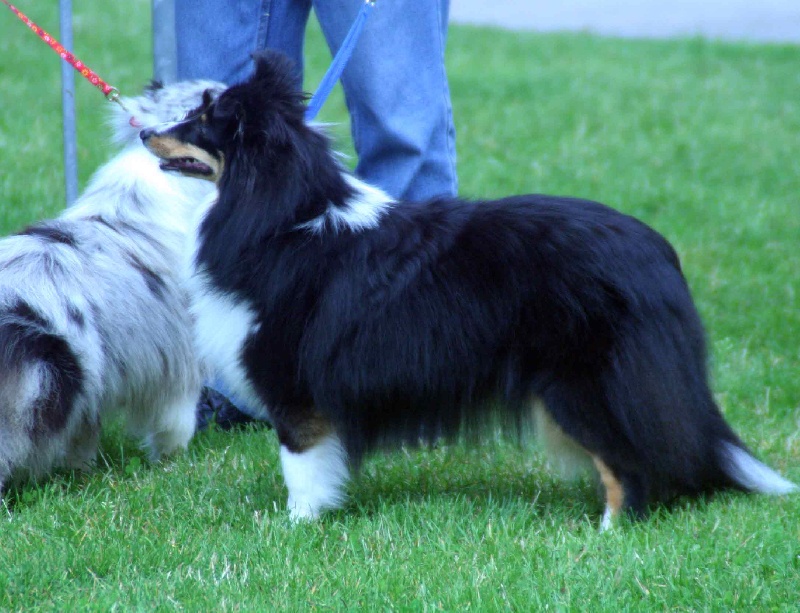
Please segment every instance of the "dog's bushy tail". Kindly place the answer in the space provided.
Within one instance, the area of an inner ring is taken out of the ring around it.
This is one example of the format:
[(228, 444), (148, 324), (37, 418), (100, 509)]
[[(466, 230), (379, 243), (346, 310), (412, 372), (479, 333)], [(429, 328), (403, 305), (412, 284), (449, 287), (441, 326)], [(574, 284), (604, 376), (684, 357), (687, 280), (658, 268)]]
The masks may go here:
[(64, 431), (74, 409), (76, 396), (82, 391), (83, 379), (79, 360), (64, 337), (54, 332), (50, 323), (23, 301), (0, 313), (0, 487), (20, 465), (27, 465), (31, 450), (44, 440)]
[[(606, 408), (601, 422), (584, 426), (589, 438), (584, 447), (591, 449), (591, 437), (608, 430), (601, 444), (594, 447), (604, 452), (603, 461), (625, 482), (626, 503), (643, 512), (647, 502), (669, 501), (681, 495), (695, 496), (729, 488), (765, 494), (786, 494), (799, 490), (795, 485), (755, 458), (725, 419), (708, 385), (705, 364), (705, 341), (701, 324), (687, 294), (681, 308), (671, 313), (657, 313), (638, 322), (614, 355), (614, 368), (607, 371), (600, 388), (586, 386), (579, 397), (571, 399), (572, 415), (583, 415), (578, 407), (589, 405), (593, 398), (606, 398)], [(563, 398), (575, 393), (575, 384), (561, 391), (560, 405), (545, 397), (547, 406), (564, 407)]]
[(748, 491), (771, 495), (785, 495), (800, 490), (797, 485), (784, 478), (774, 470), (755, 458), (752, 454), (742, 447), (728, 441), (724, 441), (719, 444), (717, 451), (720, 468), (729, 479), (737, 486)]

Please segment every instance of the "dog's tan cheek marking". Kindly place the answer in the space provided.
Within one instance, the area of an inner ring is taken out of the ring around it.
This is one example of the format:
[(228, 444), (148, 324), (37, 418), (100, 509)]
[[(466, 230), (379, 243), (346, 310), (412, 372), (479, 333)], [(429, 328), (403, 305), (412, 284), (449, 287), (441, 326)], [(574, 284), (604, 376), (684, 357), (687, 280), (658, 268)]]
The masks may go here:
[(147, 139), (146, 145), (149, 150), (160, 158), (187, 157), (175, 153), (184, 148), (184, 145), (179, 141), (171, 137), (154, 135)]
[(225, 167), (225, 159), (224, 154), (220, 152), (217, 166), (215, 167), (216, 169), (211, 178), (213, 182), (218, 184), (224, 171)]
[(221, 177), (224, 159), (221, 153), (218, 158), (203, 149), (168, 136), (151, 136), (147, 142), (147, 146), (150, 151), (160, 158), (166, 160), (181, 158), (193, 158), (207, 165), (212, 171), (210, 175), (198, 174), (187, 172), (183, 173), (217, 183)]
[(592, 455), (592, 459), (598, 471), (606, 493), (606, 512), (600, 529), (605, 529), (610, 527), (611, 520), (619, 516), (624, 503), (625, 498), (623, 485), (603, 461), (597, 456)]

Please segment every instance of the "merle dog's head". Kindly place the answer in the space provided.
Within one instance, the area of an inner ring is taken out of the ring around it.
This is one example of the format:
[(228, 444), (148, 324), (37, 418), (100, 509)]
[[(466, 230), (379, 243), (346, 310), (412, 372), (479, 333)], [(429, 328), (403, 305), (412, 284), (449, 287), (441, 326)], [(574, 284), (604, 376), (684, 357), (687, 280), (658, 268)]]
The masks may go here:
[(188, 80), (166, 85), (154, 81), (146, 87), (141, 95), (133, 97), (123, 97), (120, 105), (113, 105), (111, 122), (115, 141), (124, 145), (138, 141), (140, 130), (150, 128), (156, 128), (184, 118), (201, 103), (204, 93), (215, 99), (227, 86), (218, 82), (207, 80)]
[(305, 130), (304, 116), (306, 95), (296, 88), (296, 73), (290, 60), (278, 52), (268, 51), (254, 55), (255, 72), (248, 81), (229, 88), (216, 98), (209, 94), (204, 95), (202, 103), (183, 120), (165, 127), (142, 130), (141, 137), (145, 146), (162, 160), (162, 169), (219, 182), (227, 165), (234, 158), (262, 159), (287, 154), (299, 131)]

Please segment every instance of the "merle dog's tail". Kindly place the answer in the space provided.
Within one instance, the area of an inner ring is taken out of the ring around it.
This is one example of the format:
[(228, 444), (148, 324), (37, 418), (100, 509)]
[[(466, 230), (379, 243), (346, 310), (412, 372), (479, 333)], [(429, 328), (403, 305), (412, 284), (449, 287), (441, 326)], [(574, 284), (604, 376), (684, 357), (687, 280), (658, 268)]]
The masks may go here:
[[(76, 397), (83, 389), (83, 374), (79, 358), (64, 336), (58, 333), (49, 321), (25, 302), (21, 301), (0, 315), (0, 371), (3, 375), (6, 392), (10, 391), (9, 386), (23, 384), (18, 378), (27, 372), (26, 388), (16, 392), (27, 397), (28, 403), (35, 407), (34, 423), (29, 426), (34, 429), (60, 430), (67, 422)], [(25, 403), (26, 398), (21, 397), (15, 402), (11, 399), (6, 399), (5, 404)]]
[(83, 383), (82, 371), (78, 358), (64, 337), (55, 332), (50, 322), (23, 301), (0, 312), (0, 442), (0, 488), (20, 464), (29, 464), (28, 457), (37, 442), (64, 430), (74, 409), (76, 397), (81, 391)]

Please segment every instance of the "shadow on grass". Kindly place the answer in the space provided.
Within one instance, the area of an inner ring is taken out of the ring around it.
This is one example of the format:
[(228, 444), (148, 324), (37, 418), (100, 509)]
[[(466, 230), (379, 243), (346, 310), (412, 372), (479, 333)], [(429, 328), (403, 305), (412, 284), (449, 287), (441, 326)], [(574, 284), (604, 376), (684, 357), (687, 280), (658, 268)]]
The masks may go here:
[(546, 469), (543, 461), (528, 449), (490, 444), (470, 450), (461, 445), (445, 445), (434, 449), (404, 450), (378, 455), (367, 460), (348, 488), (349, 499), (343, 510), (332, 515), (339, 519), (351, 515), (374, 516), (392, 512), (393, 507), (409, 508), (452, 503), (478, 513), (486, 509), (515, 510), (521, 506), (529, 511), (531, 517), (545, 517), (553, 513), (581, 523), (588, 517), (599, 520), (603, 509), (596, 485), (590, 475), (574, 481), (561, 480)]
[[(376, 516), (390, 511), (393, 506), (403, 507), (437, 505), (443, 502), (470, 509), (477, 514), (491, 507), (502, 513), (508, 510), (514, 513), (524, 507), (532, 517), (544, 520), (554, 516), (571, 526), (583, 525), (587, 520), (598, 527), (605, 507), (604, 490), (594, 474), (587, 474), (575, 480), (566, 480), (549, 470), (541, 457), (529, 450), (509, 452), (503, 449), (497, 454), (456, 449), (453, 453), (438, 450), (407, 453), (385, 459), (380, 458), (355, 477), (349, 489), (350, 496), (346, 507), (334, 515), (338, 520), (350, 515)], [(696, 497), (679, 497), (667, 502), (653, 504), (644, 518), (637, 519), (624, 515), (615, 521), (618, 526), (660, 523), (674, 514), (705, 512), (716, 502), (731, 504), (738, 498), (751, 495), (743, 492), (725, 490)]]
[[(543, 458), (534, 451), (503, 443), (468, 448), (463, 445), (443, 445), (430, 449), (406, 449), (376, 454), (367, 458), (348, 486), (348, 498), (344, 508), (324, 514), (323, 522), (341, 522), (360, 517), (373, 518), (402, 512), (414, 515), (431, 512), (444, 505), (461, 512), (481, 514), (487, 511), (517, 515), (521, 511), (531, 519), (547, 521), (552, 517), (569, 526), (598, 525), (604, 509), (603, 493), (591, 475), (572, 481), (561, 479), (548, 469)], [(195, 491), (195, 503), (219, 510), (211, 524), (245, 520), (253, 512), (265, 512), (279, 516), (285, 513), (286, 491), (281, 474), (274, 433), (258, 427), (248, 426), (234, 432), (224, 432), (212, 428), (196, 436), (178, 470), (185, 473), (180, 480), (181, 487)], [(67, 498), (78, 499), (102, 496), (109, 489), (136, 489), (136, 480), (143, 478), (161, 481), (161, 476), (148, 474), (153, 467), (134, 441), (113, 430), (104, 435), (95, 468), (90, 471), (55, 471), (45, 479), (12, 484), (4, 495), (3, 505), (8, 514)], [(728, 492), (695, 500), (683, 499), (653, 507), (646, 523), (663, 520), (674, 512), (700, 511), (717, 498), (729, 501), (740, 494)], [(167, 480), (156, 488), (175, 486)]]

